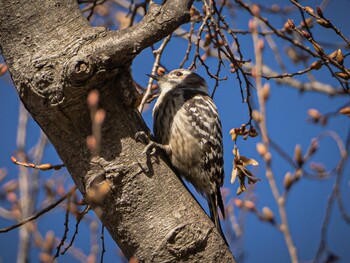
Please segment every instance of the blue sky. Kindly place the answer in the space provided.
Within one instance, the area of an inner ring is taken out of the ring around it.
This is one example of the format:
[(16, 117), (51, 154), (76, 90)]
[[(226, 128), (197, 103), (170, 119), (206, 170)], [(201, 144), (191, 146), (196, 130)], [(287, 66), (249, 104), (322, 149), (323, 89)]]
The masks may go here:
[[(307, 111), (311, 108), (315, 108), (324, 113), (336, 111), (339, 107), (349, 102), (349, 97), (333, 98), (322, 94), (302, 93), (289, 87), (278, 85), (273, 81), (268, 81), (271, 86), (271, 93), (267, 106), (267, 123), (269, 134), (285, 152), (292, 156), (296, 144), (300, 144), (304, 153), (310, 143), (311, 139), (326, 131), (335, 131), (344, 142), (350, 127), (349, 117), (339, 116), (331, 118), (327, 126), (323, 127), (307, 122)], [(304, 262), (308, 262), (314, 257), (319, 244), (322, 223), (325, 213), (326, 205), (335, 180), (333, 176), (326, 180), (315, 180), (303, 178), (293, 187), (286, 204), (289, 223), (294, 243), (297, 248), (299, 259)], [(238, 82), (235, 76), (224, 69), (221, 75), (230, 77), (227, 81), (221, 82), (214, 99), (220, 113), (224, 132), (225, 186), (230, 192), (229, 198), (244, 198), (246, 194), (237, 197), (235, 194), (238, 184), (230, 185), (233, 156), (232, 152), (233, 146), (229, 133), (230, 129), (248, 121), (247, 105), (242, 102)], [(247, 213), (244, 227), (244, 262), (289, 262), (290, 258), (282, 234), (266, 222), (261, 222), (253, 213)], [(18, 120), (18, 97), (8, 74), (0, 78), (0, 167), (6, 167), (8, 174), (7, 180), (18, 177), (18, 168), (11, 163), (10, 158), (16, 150), (16, 132)], [(278, 210), (265, 175), (265, 165), (256, 151), (256, 144), (262, 140), (259, 136), (245, 141), (238, 139), (238, 147), (241, 154), (256, 159), (261, 164), (251, 170), (262, 180), (256, 184), (252, 195), (259, 211), (266, 206), (274, 212), (278, 223), (279, 221)], [(327, 242), (331, 250), (340, 257), (339, 262), (350, 262), (350, 226), (342, 219), (338, 206), (334, 205), (329, 225)], [(347, 19), (350, 8), (350, 1), (345, 0), (330, 1), (324, 14), (349, 37), (350, 27)], [(328, 137), (321, 141), (319, 150), (312, 159), (312, 161), (324, 163), (327, 169), (335, 167), (340, 157), (335, 142)], [(182, 59), (187, 46), (186, 41), (174, 38), (168, 45), (162, 58), (162, 62), (169, 69), (177, 68)], [(132, 68), (134, 79), (144, 85), (148, 80), (146, 73), (150, 73), (153, 64), (151, 50), (146, 50), (134, 60)], [(0, 234), (0, 262), (14, 262), (16, 257), (16, 246), (18, 239), (18, 230), (5, 234)], [(64, 214), (60, 208), (38, 220), (39, 229), (44, 233), (52, 228), (57, 236), (62, 237)], [(286, 172), (294, 169), (273, 150), (272, 167), (279, 190), (283, 191), (283, 178)], [(343, 175), (341, 189), (346, 211), (350, 214), (350, 179), (350, 166), (347, 162)], [(324, 30), (317, 26), (312, 30), (318, 41), (341, 42), (340, 38), (330, 30)], [(251, 37), (239, 35), (239, 39), (245, 59), (254, 59)], [(83, 223), (77, 239), (77, 246), (88, 252), (89, 245), (89, 228)], [(34, 121), (30, 120), (28, 130), (27, 151), (38, 141), (39, 129)], [(106, 249), (105, 262), (116, 262), (117, 248), (106, 232)], [(245, 12), (237, 11), (238, 17), (232, 23), (234, 28), (247, 29), (249, 16)], [(48, 146), (43, 162), (61, 163), (52, 146)], [(325, 69), (315, 73), (315, 77), (320, 81), (333, 85), (337, 85)], [(55, 173), (41, 173), (41, 181), (60, 175), (65, 178), (67, 185), (72, 183), (68, 174), (63, 170)], [(272, 54), (265, 42), (264, 63), (278, 70)], [(198, 67), (198, 73), (205, 77), (210, 87), (214, 87), (214, 81), (207, 76), (203, 67)], [(143, 115), (149, 127), (152, 127), (151, 109), (147, 109)], [(276, 40), (282, 54), (282, 58), (286, 60), (285, 50), (287, 46), (284, 42)], [(276, 16), (270, 20), (281, 26), (288, 17)], [(267, 5), (278, 2), (282, 6), (290, 5), (289, 1), (270, 1), (258, 1)], [(289, 71), (293, 72), (302, 69), (302, 65), (296, 66), (286, 62)], [(71, 255), (64, 255), (58, 261), (67, 262), (76, 262)], [(193, 192), (207, 212), (207, 205), (205, 200), (194, 191)], [(214, 73), (217, 61), (214, 57), (207, 60)], [(314, 7), (322, 1), (300, 1), (301, 3)], [(0, 219), (0, 228), (11, 225), (11, 221)], [(37, 249), (32, 252), (33, 263), (37, 261)], [(74, 218), (70, 218), (71, 234), (74, 228)], [(253, 88), (253, 99), (257, 105), (255, 90)], [(235, 215), (239, 216), (240, 210), (235, 207)], [(298, 16), (294, 16), (295, 23), (301, 20)], [(305, 81), (305, 76), (295, 78)], [(90, 217), (95, 218), (91, 212)], [(190, 62), (184, 65), (188, 67)]]

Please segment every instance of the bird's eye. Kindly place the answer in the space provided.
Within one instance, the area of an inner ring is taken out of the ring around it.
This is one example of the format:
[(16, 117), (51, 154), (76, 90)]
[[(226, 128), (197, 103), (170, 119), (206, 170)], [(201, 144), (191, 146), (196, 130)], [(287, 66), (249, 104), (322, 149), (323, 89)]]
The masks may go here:
[(181, 76), (184, 74), (181, 72), (176, 72), (176, 76), (180, 77)]

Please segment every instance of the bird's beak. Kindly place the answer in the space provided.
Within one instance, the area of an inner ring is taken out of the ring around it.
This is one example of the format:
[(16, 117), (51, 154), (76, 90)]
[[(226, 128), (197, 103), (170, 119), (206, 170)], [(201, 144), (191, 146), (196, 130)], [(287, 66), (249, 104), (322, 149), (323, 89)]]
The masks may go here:
[(145, 74), (148, 76), (156, 80), (156, 81), (160, 81), (165, 79), (165, 77), (163, 76), (158, 76), (149, 74)]

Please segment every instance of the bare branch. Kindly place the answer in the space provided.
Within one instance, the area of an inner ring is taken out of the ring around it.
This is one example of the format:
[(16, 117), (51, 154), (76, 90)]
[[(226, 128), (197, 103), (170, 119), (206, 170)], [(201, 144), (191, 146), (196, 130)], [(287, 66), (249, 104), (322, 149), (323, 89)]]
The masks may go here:
[(72, 195), (76, 190), (77, 188), (74, 186), (64, 195), (56, 201), (51, 204), (38, 212), (34, 215), (33, 215), (22, 221), (17, 224), (11, 226), (6, 228), (0, 229), (0, 233), (4, 233), (10, 231), (19, 227), (25, 224), (38, 218), (42, 215), (46, 213), (54, 208), (62, 202), (68, 197)]

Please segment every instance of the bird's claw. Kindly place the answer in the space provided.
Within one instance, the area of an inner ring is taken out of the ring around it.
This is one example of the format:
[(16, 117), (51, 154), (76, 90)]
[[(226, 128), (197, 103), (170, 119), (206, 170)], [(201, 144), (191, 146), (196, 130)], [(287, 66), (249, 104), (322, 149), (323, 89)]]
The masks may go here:
[(151, 140), (149, 136), (143, 131), (140, 131), (135, 134), (135, 139), (136, 141), (144, 143), (146, 145), (144, 149), (141, 154), (141, 155), (148, 154), (153, 155), (156, 153), (157, 143)]
[(145, 147), (142, 153), (142, 154), (146, 154), (149, 153), (150, 155), (154, 155), (156, 152), (157, 144), (155, 142), (151, 141), (149, 141), (149, 142)]
[(137, 142), (141, 142), (145, 144), (146, 145), (148, 145), (150, 143), (150, 139), (148, 135), (143, 131), (138, 131), (138, 133), (137, 131), (135, 135), (135, 139)]

